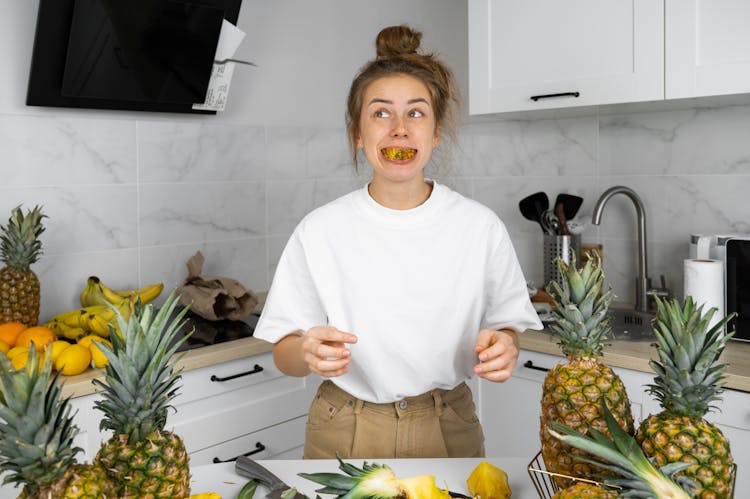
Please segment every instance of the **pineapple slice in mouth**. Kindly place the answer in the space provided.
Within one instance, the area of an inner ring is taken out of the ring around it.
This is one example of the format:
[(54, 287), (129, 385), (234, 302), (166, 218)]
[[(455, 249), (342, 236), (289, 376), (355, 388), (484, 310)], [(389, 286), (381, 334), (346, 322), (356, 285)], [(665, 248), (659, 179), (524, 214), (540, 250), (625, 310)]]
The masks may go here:
[(416, 155), (417, 151), (416, 149), (406, 148), (387, 147), (382, 149), (381, 150), (381, 154), (385, 157), (390, 160), (401, 161), (410, 160)]

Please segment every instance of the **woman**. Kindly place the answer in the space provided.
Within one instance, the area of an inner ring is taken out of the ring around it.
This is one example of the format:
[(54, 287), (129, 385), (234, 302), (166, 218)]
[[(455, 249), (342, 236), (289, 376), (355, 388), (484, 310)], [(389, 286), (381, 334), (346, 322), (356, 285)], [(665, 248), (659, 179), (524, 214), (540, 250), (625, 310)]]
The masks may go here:
[(497, 383), (509, 379), (518, 357), (518, 332), (541, 326), (528, 297), (525, 281), (504, 225), (491, 210), (424, 176), (424, 169), (444, 136), (454, 137), (459, 96), (451, 71), (433, 56), (417, 53), (422, 34), (404, 26), (386, 28), (377, 36), (377, 58), (365, 65), (352, 83), (347, 104), (347, 127), (355, 168), (361, 150), (373, 171), (368, 185), (311, 212), (297, 226), (282, 255), (255, 336), (273, 342), (274, 361), (282, 372), (296, 377), (314, 373), (324, 378), (309, 412), (304, 458), (349, 458), (480, 457), (484, 455), (483, 434), (466, 380), (474, 374)]

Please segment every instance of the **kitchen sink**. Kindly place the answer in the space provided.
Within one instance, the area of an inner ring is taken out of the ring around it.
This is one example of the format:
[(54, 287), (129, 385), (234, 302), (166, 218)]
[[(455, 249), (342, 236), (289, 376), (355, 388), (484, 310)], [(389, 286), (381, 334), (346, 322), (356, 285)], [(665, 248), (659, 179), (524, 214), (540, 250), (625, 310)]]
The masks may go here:
[(614, 309), (610, 308), (609, 313), (611, 320), (611, 327), (610, 340), (617, 341), (649, 341), (655, 339), (652, 329), (652, 320), (654, 316), (652, 313), (629, 309)]

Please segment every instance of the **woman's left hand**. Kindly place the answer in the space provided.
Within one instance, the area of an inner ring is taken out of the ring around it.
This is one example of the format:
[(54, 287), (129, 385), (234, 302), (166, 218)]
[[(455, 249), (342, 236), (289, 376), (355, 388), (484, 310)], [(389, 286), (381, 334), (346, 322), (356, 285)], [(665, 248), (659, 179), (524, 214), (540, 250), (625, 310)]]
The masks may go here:
[(474, 368), (474, 372), (480, 377), (495, 382), (503, 382), (510, 378), (515, 367), (519, 353), (519, 341), (517, 333), (511, 330), (490, 330), (486, 329), (480, 331), (476, 343), (475, 350), (478, 355), (479, 362)]

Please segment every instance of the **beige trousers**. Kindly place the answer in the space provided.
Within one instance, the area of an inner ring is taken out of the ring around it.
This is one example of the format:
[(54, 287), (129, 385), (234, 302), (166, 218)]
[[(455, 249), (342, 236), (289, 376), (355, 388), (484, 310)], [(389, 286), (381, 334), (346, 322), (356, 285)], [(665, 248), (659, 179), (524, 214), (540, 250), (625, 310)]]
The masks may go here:
[(484, 457), (484, 438), (481, 426), (477, 417), (471, 391), (464, 382), (451, 390), (437, 389), (416, 397), (409, 397), (393, 403), (377, 404), (363, 401), (352, 396), (327, 379), (320, 386), (309, 411), (304, 452), (304, 459), (326, 459), (335, 458), (337, 454), (343, 458), (428, 458), (451, 457)]

